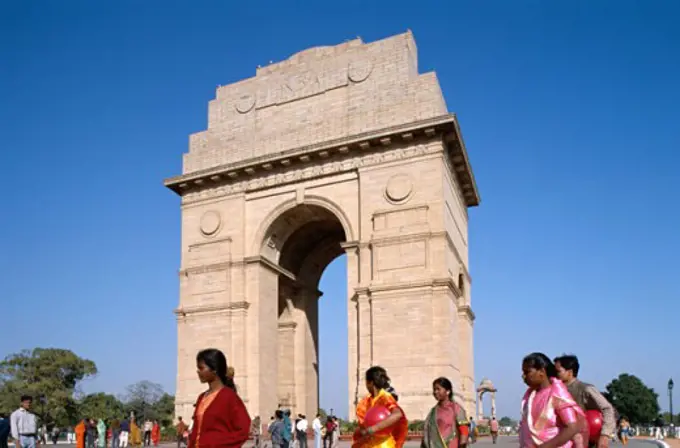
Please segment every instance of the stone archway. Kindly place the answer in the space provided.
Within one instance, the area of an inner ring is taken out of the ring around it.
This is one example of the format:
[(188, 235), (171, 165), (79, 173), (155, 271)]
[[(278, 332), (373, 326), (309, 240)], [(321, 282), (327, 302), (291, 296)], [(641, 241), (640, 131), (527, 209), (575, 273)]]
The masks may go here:
[[(340, 220), (329, 210), (317, 205), (301, 204), (282, 212), (271, 225), (262, 241), (261, 256), (276, 263), (286, 273), (279, 276), (278, 291), (269, 291), (273, 295), (277, 295), (278, 305), (278, 361), (277, 400), (279, 404), (289, 408), (308, 411), (319, 408), (319, 380), (318, 300), (321, 293), (318, 286), (322, 273), (331, 261), (344, 253), (343, 244), (347, 241), (346, 233)], [(265, 300), (274, 300), (273, 296)]]
[(483, 399), (485, 394), (489, 393), (491, 397), (491, 412), (490, 417), (492, 418), (496, 417), (496, 404), (495, 399), (497, 390), (491, 381), (487, 378), (483, 378), (477, 390), (477, 420), (480, 421), (485, 418), (484, 413)]
[(281, 403), (312, 416), (318, 408), (318, 280), (325, 266), (339, 254), (347, 254), (349, 407), (352, 419), (355, 401), (365, 393), (362, 374), (371, 365), (382, 364), (389, 372), (407, 415), (424, 416), (431, 406), (431, 380), (440, 375), (451, 378), (469, 414), (474, 413), (473, 325), (468, 264), (468, 209), (480, 201), (456, 117), (448, 113), (435, 74), (418, 74), (415, 42), (410, 32), (367, 45), (358, 39), (331, 47), (316, 47), (293, 55), (287, 60), (257, 69), (256, 77), (218, 88), (215, 99), (210, 102), (208, 129), (191, 136), (181, 175), (167, 180), (164, 184), (182, 197), (182, 232), (179, 305), (176, 311), (178, 327), (178, 361), (176, 415), (188, 418), (201, 385), (195, 380), (195, 352), (210, 345), (224, 350), (236, 371), (235, 382), (252, 416), (268, 417)]

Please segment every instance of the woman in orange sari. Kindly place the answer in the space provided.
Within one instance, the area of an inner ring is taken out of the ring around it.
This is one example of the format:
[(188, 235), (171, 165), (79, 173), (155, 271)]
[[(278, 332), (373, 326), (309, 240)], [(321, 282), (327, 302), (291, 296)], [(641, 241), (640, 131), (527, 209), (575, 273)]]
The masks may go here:
[(244, 404), (236, 392), (236, 388), (232, 379), (227, 376), (227, 361), (225, 355), (217, 349), (206, 349), (197, 354), (197, 371), (200, 381), (209, 385), (208, 390), (198, 396), (193, 417), (193, 428), (190, 434), (189, 448), (240, 448), (249, 439), (251, 424), (251, 420)]
[(74, 430), (76, 438), (76, 448), (85, 448), (85, 437), (87, 426), (85, 422), (89, 422), (89, 418), (85, 418), (87, 419), (82, 420), (75, 426)]
[(154, 420), (151, 436), (151, 439), (154, 446), (158, 446), (160, 440), (161, 430), (158, 420)]
[[(365, 376), (366, 387), (369, 394), (357, 404), (356, 415), (360, 428), (354, 433), (352, 448), (402, 448), (406, 440), (408, 429), (408, 421), (403, 411), (397, 403), (397, 397), (390, 385), (390, 380), (385, 369), (375, 365), (367, 370)], [(386, 408), (390, 414), (386, 419), (371, 426), (367, 426), (365, 419), (366, 415), (371, 408), (380, 406)], [(386, 435), (381, 432), (388, 428), (392, 429)]]

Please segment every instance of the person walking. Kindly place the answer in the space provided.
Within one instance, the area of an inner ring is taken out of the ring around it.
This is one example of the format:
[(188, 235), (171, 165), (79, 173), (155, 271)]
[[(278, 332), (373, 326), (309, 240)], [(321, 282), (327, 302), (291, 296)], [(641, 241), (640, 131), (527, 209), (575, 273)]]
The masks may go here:
[(497, 442), (498, 435), (499, 429), (498, 421), (497, 421), (495, 416), (491, 419), (490, 426), (490, 432), (492, 439), (493, 444), (496, 444)]
[(124, 418), (120, 424), (120, 448), (127, 448), (128, 446), (129, 440), (130, 424), (128, 419)]
[(37, 440), (37, 425), (35, 415), (30, 411), (33, 399), (28, 395), (21, 396), (21, 404), (19, 408), (11, 414), (10, 421), (11, 431), (12, 437), (15, 441), (15, 448), (35, 448)]
[(103, 420), (104, 419), (99, 419), (97, 425), (97, 434), (98, 436), (97, 440), (97, 444), (98, 448), (106, 448), (107, 444), (107, 430), (106, 425)]
[(161, 429), (158, 420), (154, 420), (151, 433), (151, 440), (155, 448), (159, 445), (161, 433)]
[(317, 414), (315, 419), (313, 420), (312, 427), (314, 434), (314, 448), (321, 448), (321, 433), (322, 427), (320, 418), (320, 414)]
[(6, 415), (0, 412), (0, 448), (8, 448), (8, 438), (11, 431), (11, 427), (10, 422)]
[[(365, 383), (368, 394), (356, 405), (356, 415), (359, 426), (353, 437), (353, 448), (402, 448), (406, 440), (408, 431), (408, 421), (398, 402), (398, 397), (391, 385), (390, 380), (385, 369), (379, 366), (374, 366), (365, 371)], [(383, 407), (391, 414), (383, 420), (370, 426), (365, 421), (365, 417), (373, 407)], [(390, 430), (387, 435), (381, 433), (385, 430)]]
[(283, 412), (280, 410), (275, 410), (275, 419), (273, 423), (269, 426), (269, 431), (271, 439), (272, 448), (283, 448), (285, 441), (284, 437), (285, 429), (285, 424), (283, 420), (284, 416)]
[(120, 434), (121, 430), (121, 426), (120, 421), (115, 417), (111, 422), (110, 428), (111, 432), (111, 448), (119, 448)]
[(601, 412), (602, 416), (602, 425), (601, 434), (597, 442), (588, 444), (592, 448), (609, 448), (610, 436), (616, 432), (616, 422), (615, 411), (613, 407), (605, 397), (598, 391), (596, 387), (590, 384), (582, 382), (578, 377), (580, 368), (579, 359), (574, 355), (563, 355), (554, 359), (555, 366), (559, 378), (566, 386), (569, 392), (578, 405), (585, 411), (590, 410), (597, 410)]
[(184, 444), (186, 447), (188, 432), (188, 427), (183, 420), (182, 416), (178, 416), (178, 423), (175, 425), (177, 441), (177, 448), (181, 448)]
[(87, 423), (86, 430), (86, 448), (95, 448), (97, 436), (97, 428), (94, 419), (90, 419)]
[(208, 385), (208, 389), (198, 396), (195, 407), (193, 421), (193, 428), (190, 434), (189, 447), (194, 448), (200, 448), (203, 444), (207, 447), (218, 445), (222, 448), (240, 448), (248, 440), (250, 433), (251, 420), (243, 402), (236, 392), (236, 387), (232, 379), (227, 376), (227, 358), (219, 349), (205, 349), (198, 353), (196, 359), (197, 371), (200, 382)]
[(146, 420), (143, 425), (143, 443), (145, 447), (147, 447), (151, 445), (151, 439), (153, 427), (153, 423), (149, 420)]
[(296, 434), (299, 445), (299, 448), (307, 448), (307, 438), (308, 422), (305, 415), (299, 414), (299, 419), (296, 424)]
[(558, 377), (557, 369), (553, 363), (545, 354), (536, 352), (528, 355), (522, 361), (523, 380), (528, 387), (522, 400), (522, 412), (520, 432), (520, 448), (552, 447), (573, 448), (583, 448), (587, 443), (589, 438), (585, 413), (568, 391), (566, 386)]
[(89, 424), (89, 418), (85, 418), (78, 423), (75, 427), (74, 430), (76, 442), (76, 448), (85, 448), (85, 442), (88, 424)]

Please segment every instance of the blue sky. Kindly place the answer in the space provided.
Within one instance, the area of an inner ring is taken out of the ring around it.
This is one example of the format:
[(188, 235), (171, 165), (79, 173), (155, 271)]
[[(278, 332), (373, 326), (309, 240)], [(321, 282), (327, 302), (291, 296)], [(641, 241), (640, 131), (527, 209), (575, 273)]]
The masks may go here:
[[(498, 385), (498, 414), (517, 415), (522, 389), (520, 359), (530, 351), (573, 352), (582, 357), (582, 378), (602, 387), (619, 372), (633, 372), (661, 393), (661, 405), (666, 407), (665, 383), (670, 376), (680, 377), (677, 347), (680, 311), (677, 254), (680, 247), (679, 177), (680, 31), (676, 24), (680, 6), (672, 1), (472, 2), (203, 2), (199, 3), (53, 1), (0, 3), (0, 165), (3, 169), (4, 192), (0, 218), (0, 298), (1, 306), (0, 355), (35, 346), (63, 346), (96, 361), (101, 373), (83, 386), (89, 391), (121, 392), (127, 384), (147, 378), (173, 391), (176, 366), (176, 330), (172, 311), (177, 304), (179, 253), (179, 198), (162, 187), (162, 179), (179, 173), (189, 134), (206, 128), (207, 104), (217, 87), (253, 75), (257, 65), (281, 60), (307, 47), (340, 43), (359, 35), (368, 42), (412, 29), (418, 46), (421, 72), (436, 70), (450, 110), (458, 114), (482, 197), (482, 206), (470, 212), (470, 252), (475, 323), (475, 365), (477, 382), (487, 375)], [(321, 322), (322, 406), (346, 413), (346, 319), (333, 318), (345, 311), (345, 263), (340, 258), (328, 268), (322, 281)]]

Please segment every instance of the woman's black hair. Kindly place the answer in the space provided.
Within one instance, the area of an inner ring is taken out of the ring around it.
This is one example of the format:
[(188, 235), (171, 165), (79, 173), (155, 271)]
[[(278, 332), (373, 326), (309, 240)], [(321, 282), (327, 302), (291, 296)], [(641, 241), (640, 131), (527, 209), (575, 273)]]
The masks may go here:
[(198, 353), (196, 358), (197, 362), (202, 362), (219, 377), (223, 384), (236, 392), (236, 387), (232, 378), (227, 376), (227, 359), (223, 352), (217, 349), (210, 348), (202, 350)]
[(370, 381), (373, 385), (379, 389), (388, 389), (390, 386), (390, 380), (385, 369), (379, 366), (375, 366), (370, 368), (366, 371), (365, 376), (366, 381)]
[(449, 392), (448, 393), (449, 400), (454, 401), (453, 386), (451, 382), (448, 378), (443, 377), (439, 377), (433, 381), (433, 386), (438, 385)]
[(552, 361), (544, 353), (535, 352), (526, 356), (522, 361), (522, 365), (539, 370), (543, 369), (546, 373), (549, 378), (554, 378), (558, 377), (556, 368)]

